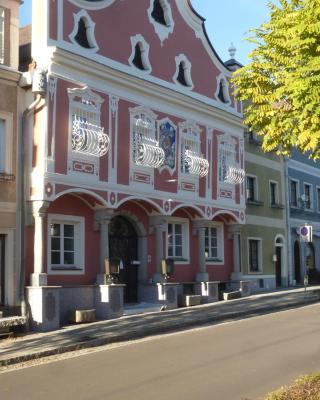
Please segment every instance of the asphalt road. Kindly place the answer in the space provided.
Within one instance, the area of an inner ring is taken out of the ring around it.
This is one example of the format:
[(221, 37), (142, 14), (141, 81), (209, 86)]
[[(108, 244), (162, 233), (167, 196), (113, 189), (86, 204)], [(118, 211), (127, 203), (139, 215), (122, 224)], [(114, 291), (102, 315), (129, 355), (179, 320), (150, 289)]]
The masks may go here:
[(50, 363), (11, 371), (0, 374), (0, 400), (6, 400), (110, 400), (177, 400), (221, 400), (256, 399), (271, 390), (288, 383), (300, 374), (320, 371), (320, 304), (302, 308), (228, 323), (129, 343), (123, 346), (112, 346), (103, 350)]

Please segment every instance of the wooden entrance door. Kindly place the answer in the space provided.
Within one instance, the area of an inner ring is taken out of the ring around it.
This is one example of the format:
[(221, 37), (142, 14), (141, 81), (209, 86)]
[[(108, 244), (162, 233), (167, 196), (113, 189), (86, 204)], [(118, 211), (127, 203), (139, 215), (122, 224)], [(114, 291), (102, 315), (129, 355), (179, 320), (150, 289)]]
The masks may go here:
[(137, 241), (138, 243), (137, 235), (133, 226), (129, 220), (122, 216), (118, 216), (113, 218), (109, 226), (109, 257), (111, 258), (115, 257), (121, 259), (120, 282), (126, 284), (124, 301), (128, 303), (132, 303), (137, 302), (138, 274), (138, 266), (133, 264), (132, 262), (137, 259)]
[(281, 277), (282, 256), (282, 247), (279, 246), (275, 248), (276, 250), (277, 260), (275, 264), (276, 286), (278, 287), (280, 287), (282, 286)]
[(5, 301), (5, 235), (1, 234), (0, 235), (0, 305), (4, 305)]

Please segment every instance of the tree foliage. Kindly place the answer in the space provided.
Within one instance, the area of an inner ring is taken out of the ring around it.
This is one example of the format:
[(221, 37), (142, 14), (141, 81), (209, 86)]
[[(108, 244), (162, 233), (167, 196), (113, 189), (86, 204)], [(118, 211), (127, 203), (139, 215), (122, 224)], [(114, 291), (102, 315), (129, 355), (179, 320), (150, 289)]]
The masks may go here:
[(279, 0), (279, 6), (269, 3), (270, 21), (251, 31), (253, 35), (249, 40), (255, 43), (256, 47), (249, 55), (250, 63), (234, 73), (233, 80), (236, 96), (246, 104), (245, 111), (245, 124), (253, 131), (263, 136), (263, 148), (267, 151), (276, 151), (280, 154), (289, 154), (292, 147), (296, 147), (303, 152), (310, 152), (312, 158), (320, 158), (320, 0)]

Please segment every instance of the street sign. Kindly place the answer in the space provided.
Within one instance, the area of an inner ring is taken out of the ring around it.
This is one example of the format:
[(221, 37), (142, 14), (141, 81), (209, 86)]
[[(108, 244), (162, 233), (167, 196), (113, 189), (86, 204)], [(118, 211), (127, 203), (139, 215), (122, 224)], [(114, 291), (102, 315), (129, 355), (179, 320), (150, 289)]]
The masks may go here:
[(304, 225), (299, 228), (300, 240), (300, 241), (305, 242), (312, 242), (312, 226), (310, 225)]

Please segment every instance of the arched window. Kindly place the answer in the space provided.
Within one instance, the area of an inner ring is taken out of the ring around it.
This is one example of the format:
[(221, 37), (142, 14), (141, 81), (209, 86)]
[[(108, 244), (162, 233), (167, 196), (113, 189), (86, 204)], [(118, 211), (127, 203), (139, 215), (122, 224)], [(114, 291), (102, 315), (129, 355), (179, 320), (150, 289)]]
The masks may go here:
[(229, 94), (229, 86), (228, 82), (226, 78), (223, 74), (220, 74), (217, 78), (217, 89), (215, 95), (216, 99), (225, 104), (229, 105), (231, 102)]
[(173, 78), (173, 81), (187, 88), (192, 90), (194, 85), (193, 84), (191, 76), (191, 64), (190, 62), (185, 55), (181, 54), (175, 58), (176, 64), (176, 71)]
[(165, 13), (163, 7), (160, 2), (160, 0), (154, 0), (153, 3), (153, 10), (151, 14), (151, 15), (155, 21), (161, 24), (166, 26), (168, 25), (165, 17)]
[(72, 32), (69, 36), (71, 42), (75, 44), (80, 46), (85, 49), (92, 52), (98, 52), (99, 48), (95, 39), (94, 31), (95, 29), (95, 24), (92, 20), (89, 14), (85, 10), (81, 10), (76, 14), (74, 14), (74, 27)]
[(128, 59), (129, 64), (133, 66), (141, 71), (148, 73), (150, 73), (152, 69), (151, 66), (149, 59), (149, 45), (145, 40), (142, 35), (138, 34), (131, 38), (132, 51), (129, 60)]
[(169, 34), (173, 32), (174, 25), (174, 21), (172, 15), (171, 8), (168, 0), (150, 0), (150, 6), (147, 11), (150, 23), (154, 26), (155, 32), (158, 36), (162, 44), (163, 41), (168, 38)]

